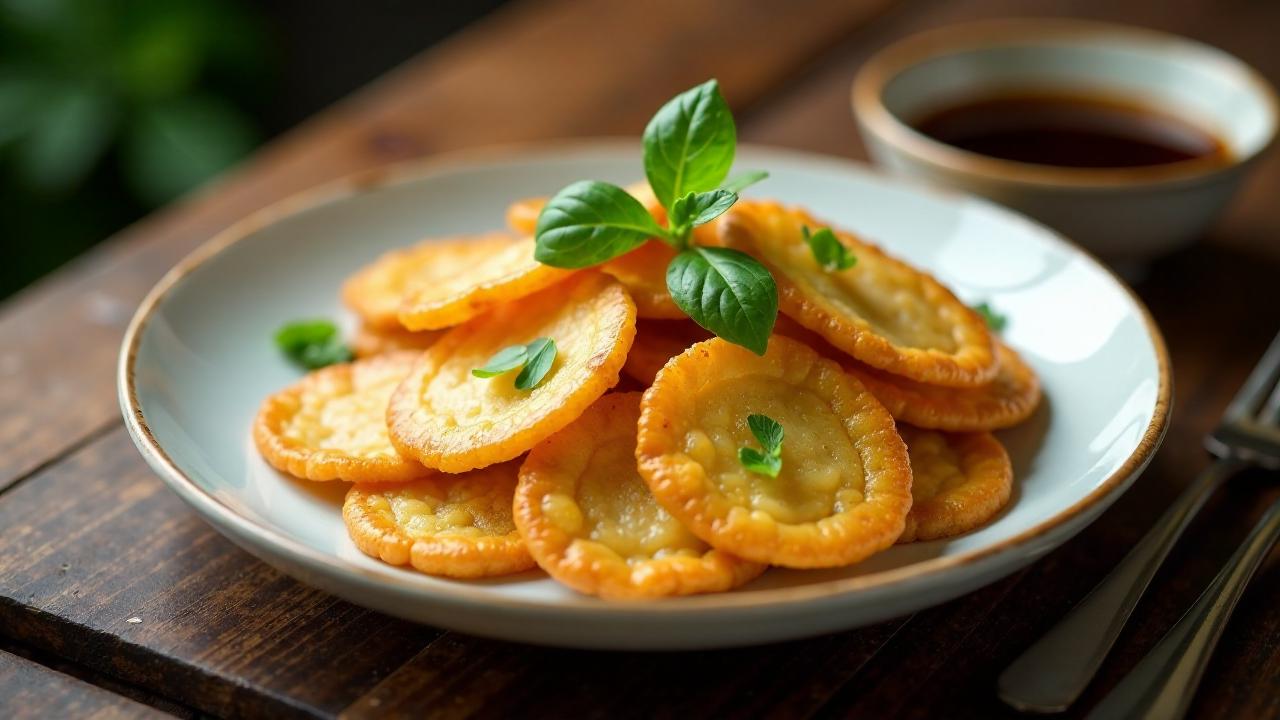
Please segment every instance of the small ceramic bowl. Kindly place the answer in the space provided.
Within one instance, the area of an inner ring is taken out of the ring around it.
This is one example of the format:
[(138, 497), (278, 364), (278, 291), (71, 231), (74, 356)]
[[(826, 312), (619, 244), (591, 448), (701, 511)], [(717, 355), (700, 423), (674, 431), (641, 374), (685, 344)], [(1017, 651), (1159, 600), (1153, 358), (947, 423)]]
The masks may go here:
[[(1119, 267), (1136, 266), (1199, 238), (1228, 202), (1246, 170), (1275, 137), (1278, 99), (1270, 84), (1243, 62), (1212, 47), (1171, 35), (1124, 26), (1065, 20), (1005, 20), (954, 26), (910, 37), (878, 53), (862, 67), (853, 84), (853, 111), (874, 160), (894, 172), (980, 195), (1041, 220)], [(914, 130), (911, 124), (930, 113), (962, 101), (1019, 91), (1057, 92), (1123, 99), (1185, 120), (1219, 137), (1229, 153), (1229, 162), (1191, 160), (1163, 165), (1125, 168), (1071, 168), (1025, 163), (985, 156), (942, 143)]]

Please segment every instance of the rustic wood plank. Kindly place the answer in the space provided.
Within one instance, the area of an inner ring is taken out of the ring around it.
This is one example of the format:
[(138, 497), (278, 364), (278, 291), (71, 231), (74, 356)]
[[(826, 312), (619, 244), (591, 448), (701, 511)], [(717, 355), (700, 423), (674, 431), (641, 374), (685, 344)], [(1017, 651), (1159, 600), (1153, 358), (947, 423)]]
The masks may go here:
[[(774, 90), (783, 79), (869, 17), (889, 0), (806, 0), (785, 5), (764, 0), (740, 1), (609, 3), (587, 0), (512, 3), (264, 149), (216, 185), (138, 223), (57, 275), (8, 301), (0, 310), (0, 380), (8, 389), (0, 398), (0, 489), (117, 418), (113, 371), (121, 332), (142, 296), (176, 261), (206, 239), (255, 209), (324, 181), (391, 162), (471, 146), (578, 135), (639, 134), (654, 108), (674, 93), (715, 74), (735, 107), (747, 107)], [(788, 22), (795, 17), (822, 18), (821, 22)]]
[(186, 508), (129, 449), (127, 434), (119, 427), (67, 460), (5, 494), (0, 510), (0, 634), (212, 714), (242, 716), (329, 716), (375, 685), (439, 633), (435, 630), (398, 621), (351, 605), (301, 585), (239, 551)]
[(97, 720), (114, 720), (127, 718), (148, 719), (172, 718), (172, 716), (76, 679), (19, 656), (0, 650), (0, 714), (11, 720), (34, 720), (55, 717), (79, 718)]

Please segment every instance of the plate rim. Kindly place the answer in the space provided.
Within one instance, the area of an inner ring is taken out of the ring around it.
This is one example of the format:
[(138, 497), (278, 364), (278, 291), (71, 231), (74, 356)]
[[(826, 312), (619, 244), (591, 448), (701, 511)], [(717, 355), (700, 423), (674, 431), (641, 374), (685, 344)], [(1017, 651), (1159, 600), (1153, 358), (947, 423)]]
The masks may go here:
[(1136, 447), (1123, 462), (1088, 494), (1060, 512), (998, 543), (954, 555), (942, 556), (875, 573), (791, 587), (772, 588), (746, 593), (725, 593), (669, 598), (657, 603), (631, 600), (602, 602), (598, 598), (574, 597), (552, 601), (496, 596), (483, 587), (462, 583), (427, 589), (398, 575), (395, 568), (367, 569), (311, 547), (268, 524), (240, 514), (188, 477), (161, 446), (146, 421), (137, 395), (136, 364), (139, 346), (152, 316), (176, 286), (202, 265), (261, 229), (290, 216), (380, 188), (413, 182), (480, 164), (496, 164), (518, 157), (553, 157), (570, 153), (634, 151), (639, 140), (628, 138), (550, 140), (504, 144), (457, 150), (355, 172), (298, 192), (253, 211), (200, 244), (168, 270), (144, 297), (124, 333), (117, 362), (117, 393), (125, 426), (140, 454), (162, 481), (220, 532), (230, 532), (219, 524), (230, 526), (241, 539), (250, 538), (289, 556), (290, 561), (344, 577), (383, 585), (437, 601), (488, 605), (510, 610), (542, 612), (568, 609), (608, 615), (632, 612), (687, 614), (719, 609), (766, 609), (774, 606), (826, 600), (912, 581), (925, 581), (1020, 548), (1076, 520), (1127, 487), (1128, 481), (1144, 469), (1163, 440), (1171, 415), (1173, 393), (1171, 367), (1166, 343), (1148, 308), (1127, 283), (1091, 253), (1055, 231), (1019, 213), (982, 198), (883, 174), (878, 168), (847, 158), (767, 145), (742, 143), (739, 150), (862, 175), (879, 175), (898, 186), (929, 195), (981, 204), (1027, 225), (1084, 260), (1120, 286), (1137, 309), (1157, 357), (1158, 389), (1153, 415)]

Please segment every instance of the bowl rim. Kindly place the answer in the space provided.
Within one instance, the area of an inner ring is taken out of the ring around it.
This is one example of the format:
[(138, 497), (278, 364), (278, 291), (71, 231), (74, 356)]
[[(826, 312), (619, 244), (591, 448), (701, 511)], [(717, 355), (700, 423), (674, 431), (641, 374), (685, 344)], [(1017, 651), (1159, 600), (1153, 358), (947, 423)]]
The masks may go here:
[[(1280, 97), (1269, 81), (1250, 65), (1219, 48), (1182, 36), (1146, 28), (1097, 21), (1049, 18), (1014, 18), (963, 23), (917, 33), (897, 41), (876, 52), (860, 68), (852, 84), (850, 98), (854, 115), (864, 130), (895, 149), (928, 164), (983, 181), (1087, 190), (1194, 184), (1234, 172), (1252, 163), (1274, 143), (1280, 127)], [(1085, 42), (1119, 42), (1152, 50), (1182, 52), (1194, 56), (1198, 63), (1215, 64), (1236, 75), (1262, 101), (1270, 118), (1270, 134), (1256, 147), (1243, 154), (1232, 153), (1227, 164), (1203, 157), (1162, 165), (1110, 168), (1074, 168), (1021, 162), (988, 156), (944, 143), (923, 134), (888, 109), (882, 100), (885, 87), (904, 71), (929, 59), (987, 48)]]
[[(365, 568), (309, 546), (269, 524), (243, 515), (201, 486), (180, 469), (153, 434), (142, 409), (137, 390), (137, 359), (140, 345), (150, 320), (169, 295), (187, 276), (230, 247), (254, 236), (257, 231), (289, 216), (380, 188), (420, 181), (484, 163), (501, 164), (516, 158), (556, 157), (575, 152), (634, 152), (639, 140), (601, 139), (526, 142), (460, 150), (355, 173), (295, 194), (255, 211), (204, 242), (170, 269), (145, 296), (123, 335), (117, 369), (117, 390), (124, 423), (140, 453), (165, 484), (225, 534), (244, 537), (278, 548), (297, 565), (418, 596), (428, 592), (434, 601), (462, 605), (481, 604), (500, 609), (542, 613), (568, 609), (607, 616), (655, 613), (690, 616), (712, 610), (759, 610), (783, 604), (831, 600), (850, 593), (884, 588), (909, 581), (922, 581), (963, 566), (971, 566), (1041, 538), (1110, 500), (1144, 469), (1160, 445), (1170, 421), (1173, 391), (1169, 355), (1163, 335), (1144, 303), (1120, 277), (1090, 253), (1054, 231), (1015, 212), (981, 199), (897, 178), (891, 181), (925, 194), (980, 203), (1032, 226), (1049, 240), (1081, 258), (1121, 287), (1137, 310), (1157, 358), (1158, 388), (1152, 417), (1132, 453), (1091, 491), (1062, 511), (1009, 538), (969, 552), (938, 557), (871, 574), (792, 587), (763, 589), (749, 593), (723, 593), (666, 598), (660, 603), (630, 600), (606, 601), (586, 596), (548, 601), (496, 596), (474, 585), (458, 583), (427, 589), (404, 578), (402, 568)], [(742, 150), (840, 170), (877, 174), (866, 165), (827, 155), (761, 145), (740, 144)]]

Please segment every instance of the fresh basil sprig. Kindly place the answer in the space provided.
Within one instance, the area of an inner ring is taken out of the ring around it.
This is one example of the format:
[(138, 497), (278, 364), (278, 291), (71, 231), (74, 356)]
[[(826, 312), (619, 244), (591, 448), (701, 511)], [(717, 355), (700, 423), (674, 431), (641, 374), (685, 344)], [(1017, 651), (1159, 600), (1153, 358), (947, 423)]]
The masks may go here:
[(321, 319), (300, 321), (286, 324), (277, 331), (274, 337), (277, 347), (294, 363), (308, 370), (312, 370), (352, 360), (353, 354), (349, 347), (343, 342), (336, 325), (330, 321)]
[(692, 246), (692, 228), (710, 222), (730, 209), (743, 189), (768, 177), (764, 171), (753, 171), (724, 183), (735, 157), (736, 131), (733, 117), (714, 79), (678, 95), (662, 107), (646, 127), (643, 140), (645, 173), (653, 192), (666, 211), (667, 227), (660, 226), (638, 201), (617, 186), (597, 181), (581, 181), (571, 184), (552, 197), (542, 211), (537, 224), (535, 259), (545, 264), (569, 269), (594, 266), (631, 251), (651, 238), (669, 244), (679, 252), (667, 269), (667, 286), (674, 300), (695, 322), (724, 339), (763, 355), (777, 315), (777, 286), (766, 268), (749, 255), (733, 250)]
[(748, 426), (756, 440), (760, 443), (763, 452), (747, 447), (739, 449), (739, 461), (747, 470), (773, 478), (777, 477), (781, 469), (781, 450), (785, 433), (783, 427), (770, 417), (758, 414), (748, 415)]
[(856, 258), (829, 228), (821, 228), (815, 232), (811, 232), (808, 226), (802, 226), (802, 234), (816, 261), (826, 270), (830, 272), (845, 270), (853, 267), (856, 263)]
[(557, 350), (554, 340), (546, 337), (540, 337), (525, 345), (514, 345), (502, 349), (490, 358), (484, 367), (472, 369), (472, 375), (478, 378), (490, 378), (499, 376), (520, 368), (513, 385), (519, 390), (531, 390), (543, 381), (551, 368), (557, 355)]
[(1007, 326), (1008, 318), (994, 309), (988, 302), (984, 301), (972, 307), (983, 319), (989, 328), (996, 333), (1000, 332)]

